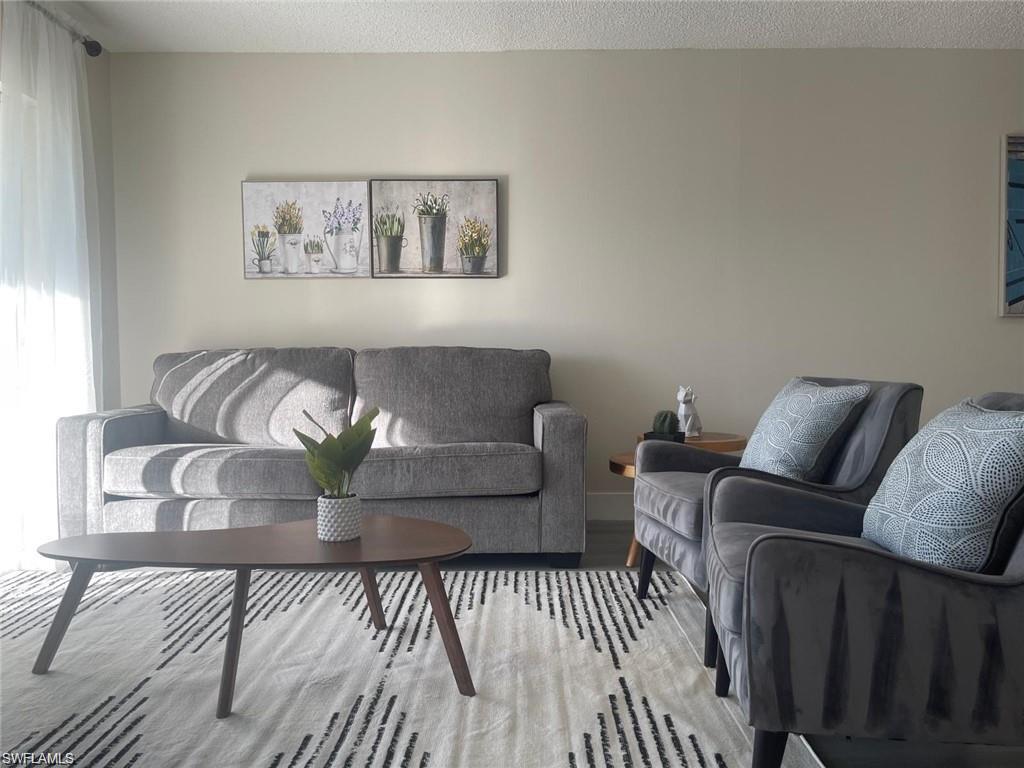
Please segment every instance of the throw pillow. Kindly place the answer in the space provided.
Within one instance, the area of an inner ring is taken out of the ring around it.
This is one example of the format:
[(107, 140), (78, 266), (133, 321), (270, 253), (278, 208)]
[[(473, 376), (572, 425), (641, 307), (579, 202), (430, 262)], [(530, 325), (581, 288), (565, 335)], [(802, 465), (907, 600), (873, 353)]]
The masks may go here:
[(739, 466), (756, 469), (790, 478), (814, 482), (822, 478), (831, 460), (860, 412), (860, 408), (870, 392), (870, 385), (863, 383), (853, 385), (825, 386), (796, 377), (781, 390), (759, 420)]
[(888, 550), (916, 560), (969, 571), (979, 571), (986, 562), (1005, 509), (1010, 501), (1024, 486), (1024, 412), (988, 410), (966, 400), (934, 417), (898, 454), (866, 510), (862, 536)]

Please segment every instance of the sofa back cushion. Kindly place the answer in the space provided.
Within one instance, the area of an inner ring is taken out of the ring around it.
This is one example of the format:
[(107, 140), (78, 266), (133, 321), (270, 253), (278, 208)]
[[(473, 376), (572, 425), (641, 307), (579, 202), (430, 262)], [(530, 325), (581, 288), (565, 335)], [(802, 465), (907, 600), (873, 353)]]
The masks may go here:
[(865, 513), (862, 536), (891, 551), (916, 560), (969, 571), (999, 571), (1007, 561), (1020, 532), (1020, 521), (1008, 519), (1008, 513), (1021, 510), (1018, 501), (1024, 485), (1024, 411), (991, 410), (967, 399), (933, 418), (897, 456)]
[(533, 407), (552, 399), (549, 373), (550, 357), (546, 351), (455, 347), (397, 347), (361, 350), (355, 357), (356, 401), (353, 418), (358, 418), (368, 407), (377, 406), (382, 412), (375, 422), (376, 430), (375, 447), (422, 445), (464, 442), (508, 442), (533, 444)]
[(743, 455), (740, 466), (759, 470), (795, 479), (816, 482), (823, 477), (837, 451), (860, 414), (860, 408), (871, 391), (870, 385), (864, 382), (838, 386), (826, 386), (801, 378), (794, 378), (785, 385), (761, 417)]
[(210, 350), (165, 354), (158, 357), (154, 364), (155, 379), (150, 399), (168, 413), (170, 439), (179, 442), (226, 442), (269, 445), (299, 446), (292, 429), (315, 430), (301, 413), (305, 408), (326, 428), (339, 431), (349, 425), (352, 384), (353, 351), (344, 348), (325, 347), (321, 348), (266, 348)]

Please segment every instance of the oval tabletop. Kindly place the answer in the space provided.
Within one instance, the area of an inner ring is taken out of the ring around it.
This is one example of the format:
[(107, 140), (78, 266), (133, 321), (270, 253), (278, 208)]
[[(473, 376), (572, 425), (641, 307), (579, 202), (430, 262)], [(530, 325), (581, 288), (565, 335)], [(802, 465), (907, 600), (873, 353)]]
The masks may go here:
[(47, 558), (122, 565), (201, 568), (320, 569), (333, 567), (414, 564), (448, 559), (466, 551), (472, 544), (470, 537), (459, 529), (438, 522), (388, 515), (368, 515), (363, 518), (361, 538), (343, 542), (322, 542), (316, 537), (316, 519), (264, 526), (196, 531), (131, 532), (90, 534), (52, 541), (39, 547), (38, 552)]

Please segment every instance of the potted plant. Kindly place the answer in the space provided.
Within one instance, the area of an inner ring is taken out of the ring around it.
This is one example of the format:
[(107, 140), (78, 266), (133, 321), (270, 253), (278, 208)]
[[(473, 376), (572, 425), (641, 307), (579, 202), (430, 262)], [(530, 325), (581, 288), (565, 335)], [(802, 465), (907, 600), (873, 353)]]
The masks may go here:
[(418, 216), (423, 272), (440, 273), (444, 271), (444, 252), (447, 216), (449, 208), (449, 198), (446, 193), (440, 197), (431, 192), (417, 196), (412, 207)]
[(663, 440), (681, 443), (685, 442), (685, 433), (679, 431), (679, 420), (677, 414), (670, 410), (661, 410), (656, 413), (652, 425), (652, 431), (644, 433), (644, 440)]
[(284, 264), (284, 271), (289, 274), (298, 273), (302, 254), (302, 247), (303, 217), (298, 201), (283, 201), (277, 205), (274, 211), (274, 226), (277, 232), (281, 247)]
[(482, 273), (491, 242), (491, 229), (482, 219), (475, 217), (467, 217), (460, 226), (458, 232), (458, 251), (461, 258), (463, 273), (468, 274), (478, 274)]
[(401, 250), (407, 245), (407, 240), (404, 236), (405, 223), (404, 216), (400, 211), (378, 213), (373, 220), (373, 229), (377, 248), (379, 270), (383, 273), (396, 273), (400, 271)]
[(343, 205), (339, 197), (336, 201), (332, 211), (322, 210), (324, 218), (324, 237), (328, 251), (333, 259), (336, 271), (343, 274), (352, 274), (358, 270), (358, 259), (362, 234), (360, 226), (363, 209), (362, 203), (355, 203), (350, 199)]
[(313, 236), (305, 240), (304, 249), (306, 255), (308, 271), (312, 274), (319, 274), (324, 245), (324, 241), (318, 236)]
[(266, 225), (255, 225), (250, 232), (253, 252), (255, 256), (251, 261), (258, 269), (260, 274), (268, 274), (272, 272), (273, 266), (273, 258), (276, 247), (276, 236)]
[(348, 429), (334, 436), (303, 409), (304, 416), (325, 434), (320, 442), (296, 429), (294, 433), (305, 448), (307, 466), (312, 477), (324, 492), (317, 500), (317, 535), (320, 540), (330, 542), (345, 541), (357, 538), (361, 535), (361, 499), (350, 491), (353, 475), (370, 450), (376, 433), (371, 424), (380, 411), (374, 406)]

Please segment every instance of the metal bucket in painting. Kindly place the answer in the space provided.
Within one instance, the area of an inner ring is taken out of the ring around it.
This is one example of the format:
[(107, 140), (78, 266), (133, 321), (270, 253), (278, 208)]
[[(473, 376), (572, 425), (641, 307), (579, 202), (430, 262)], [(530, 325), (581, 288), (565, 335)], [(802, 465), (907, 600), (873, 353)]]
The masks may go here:
[(408, 242), (406, 238), (400, 235), (391, 236), (377, 235), (376, 239), (378, 256), (378, 268), (381, 273), (399, 273), (402, 248), (406, 246)]
[(464, 274), (482, 274), (484, 270), (484, 266), (486, 259), (486, 255), (480, 256), (469, 256), (460, 254)]
[(419, 223), (422, 266), (423, 272), (434, 273), (442, 273), (444, 269), (444, 255), (447, 215), (429, 216), (419, 215)]

